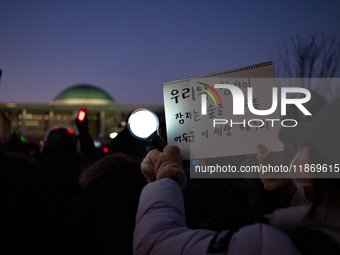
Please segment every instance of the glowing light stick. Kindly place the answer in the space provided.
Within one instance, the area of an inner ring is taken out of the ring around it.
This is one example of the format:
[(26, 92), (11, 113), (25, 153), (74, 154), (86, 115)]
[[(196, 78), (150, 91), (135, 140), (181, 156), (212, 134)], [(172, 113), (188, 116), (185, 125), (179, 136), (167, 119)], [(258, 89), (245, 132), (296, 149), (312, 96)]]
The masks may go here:
[(79, 121), (83, 121), (84, 120), (86, 115), (86, 111), (85, 107), (81, 107), (83, 108), (79, 111), (78, 115), (78, 119)]
[(159, 125), (159, 121), (155, 113), (147, 109), (140, 108), (131, 114), (128, 120), (128, 128), (130, 132), (135, 138), (152, 142), (156, 147), (159, 151), (163, 151), (163, 149), (166, 145), (165, 141), (160, 136), (158, 131)]

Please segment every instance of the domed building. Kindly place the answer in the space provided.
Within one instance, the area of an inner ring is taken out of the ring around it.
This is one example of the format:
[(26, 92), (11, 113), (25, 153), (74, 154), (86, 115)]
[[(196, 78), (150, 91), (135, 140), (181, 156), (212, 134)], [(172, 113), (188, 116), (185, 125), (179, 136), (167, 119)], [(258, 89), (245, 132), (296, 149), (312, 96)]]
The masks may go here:
[(51, 104), (55, 104), (59, 105), (64, 104), (87, 104), (100, 105), (114, 103), (114, 99), (106, 92), (100, 88), (92, 85), (86, 84), (78, 84), (80, 85), (73, 86), (64, 90), (55, 98)]
[(0, 140), (8, 140), (11, 134), (14, 132), (32, 141), (41, 141), (47, 129), (54, 126), (67, 128), (78, 132), (74, 121), (77, 116), (80, 109), (85, 106), (89, 121), (89, 133), (96, 139), (108, 138), (110, 133), (121, 131), (126, 120), (129, 114), (137, 108), (147, 108), (157, 113), (160, 117), (160, 120), (164, 118), (164, 107), (133, 105), (119, 105), (109, 93), (98, 87), (90, 84), (77, 84), (62, 91), (48, 104), (24, 104), (10, 103), (0, 104), (0, 135)]

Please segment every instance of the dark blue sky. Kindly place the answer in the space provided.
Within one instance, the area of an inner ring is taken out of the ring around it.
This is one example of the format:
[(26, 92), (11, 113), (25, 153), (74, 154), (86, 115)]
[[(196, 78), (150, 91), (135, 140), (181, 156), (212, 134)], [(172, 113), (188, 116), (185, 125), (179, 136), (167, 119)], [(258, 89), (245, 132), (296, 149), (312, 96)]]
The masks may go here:
[(3, 72), (0, 88), (0, 102), (19, 102), (48, 103), (60, 92), (73, 84), (88, 83), (99, 86), (108, 92), (121, 104), (144, 104), (163, 105), (162, 83), (167, 81), (212, 73), (273, 60), (278, 74), (278, 49), (288, 42), (290, 37), (296, 35), (307, 36), (311, 33), (318, 34), (324, 33), (327, 38), (340, 34), (340, 1), (241, 1), (197, 0), (183, 1), (75, 0), (0, 0), (0, 68)]

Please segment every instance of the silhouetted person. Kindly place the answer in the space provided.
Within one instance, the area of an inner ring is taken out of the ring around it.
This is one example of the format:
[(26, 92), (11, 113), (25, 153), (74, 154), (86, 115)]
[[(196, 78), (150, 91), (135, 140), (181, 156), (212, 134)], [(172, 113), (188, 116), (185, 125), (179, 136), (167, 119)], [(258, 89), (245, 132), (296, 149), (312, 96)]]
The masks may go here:
[(116, 138), (112, 140), (112, 147), (115, 152), (104, 157), (95, 163), (81, 175), (80, 182), (83, 188), (82, 192), (78, 199), (76, 204), (70, 215), (63, 234), (64, 244), (70, 251), (80, 254), (132, 254), (132, 239), (135, 222), (135, 218), (140, 194), (142, 189), (146, 184), (146, 180), (140, 170), (140, 163), (145, 155), (146, 146), (144, 141), (138, 140), (131, 136), (128, 130), (123, 130)]
[(18, 248), (17, 243), (21, 243), (24, 237), (24, 231), (25, 225), (20, 223), (20, 210), (16, 210), (16, 204), (15, 199), (19, 192), (21, 184), (25, 175), (32, 168), (36, 165), (37, 161), (28, 155), (28, 149), (27, 144), (22, 142), (20, 138), (13, 132), (9, 141), (5, 144), (0, 161), (1, 197), (0, 207), (4, 225), (2, 226), (4, 231), (3, 240), (5, 247), (13, 247), (12, 250)]
[(86, 113), (83, 120), (81, 122), (77, 117), (75, 120), (76, 125), (79, 132), (78, 136), (77, 137), (80, 145), (80, 149), (81, 153), (82, 163), (86, 168), (90, 166), (95, 162), (101, 158), (102, 156), (100, 152), (94, 145), (93, 139), (89, 132), (89, 121)]
[(22, 218), (26, 220), (27, 224), (27, 231), (28, 251), (38, 254), (53, 254), (57, 252), (60, 231), (81, 190), (78, 184), (78, 178), (82, 170), (81, 165), (80, 157), (76, 152), (76, 145), (77, 141), (75, 135), (69, 133), (66, 129), (60, 128), (50, 130), (42, 150), (44, 156), (38, 166), (26, 175), (23, 182), (18, 200), (21, 207), (20, 211), (24, 212)]

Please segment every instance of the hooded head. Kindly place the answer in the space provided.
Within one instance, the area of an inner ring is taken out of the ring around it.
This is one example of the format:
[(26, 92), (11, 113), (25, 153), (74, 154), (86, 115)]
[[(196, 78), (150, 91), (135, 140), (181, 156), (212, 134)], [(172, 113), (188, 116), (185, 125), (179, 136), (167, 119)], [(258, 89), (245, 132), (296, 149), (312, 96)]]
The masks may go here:
[(42, 151), (44, 155), (53, 154), (65, 154), (72, 153), (76, 152), (77, 139), (74, 133), (70, 133), (67, 129), (63, 128), (52, 128), (47, 131), (45, 135), (45, 142), (43, 148), (42, 146)]

